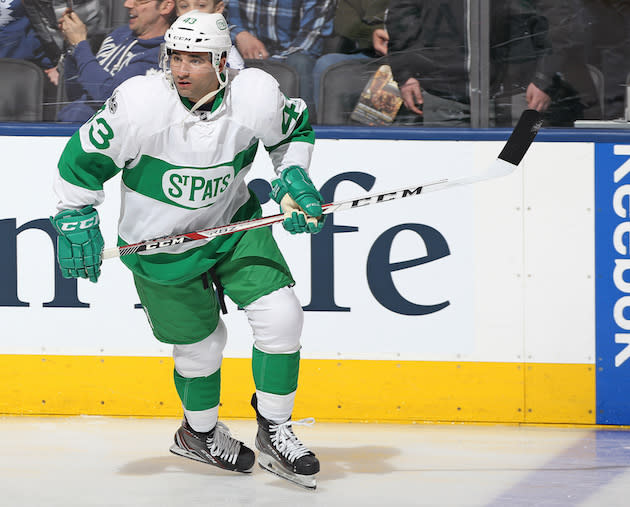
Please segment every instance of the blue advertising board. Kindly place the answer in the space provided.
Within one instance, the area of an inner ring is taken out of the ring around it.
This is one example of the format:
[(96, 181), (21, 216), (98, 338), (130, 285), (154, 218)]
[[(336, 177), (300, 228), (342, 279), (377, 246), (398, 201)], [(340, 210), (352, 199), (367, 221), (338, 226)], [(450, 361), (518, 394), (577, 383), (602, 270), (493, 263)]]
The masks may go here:
[(630, 144), (604, 143), (595, 143), (595, 252), (596, 294), (595, 308), (596, 326), (596, 423), (601, 424), (630, 424), (630, 397), (627, 392), (630, 381)]

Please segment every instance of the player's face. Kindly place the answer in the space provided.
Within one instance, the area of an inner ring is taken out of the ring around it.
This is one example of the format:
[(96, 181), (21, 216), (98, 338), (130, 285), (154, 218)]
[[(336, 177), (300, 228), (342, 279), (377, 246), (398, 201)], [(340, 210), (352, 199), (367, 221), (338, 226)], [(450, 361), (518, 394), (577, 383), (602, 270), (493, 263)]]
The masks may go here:
[(208, 93), (217, 89), (219, 85), (217, 76), (207, 53), (196, 53), (190, 52), (174, 51), (171, 56), (170, 61), (170, 67), (174, 83), (180, 95), (187, 98), (193, 102), (196, 102)]
[(222, 13), (224, 9), (224, 1), (204, 0), (176, 0), (176, 14), (179, 16), (191, 10), (198, 10), (202, 12), (213, 13)]

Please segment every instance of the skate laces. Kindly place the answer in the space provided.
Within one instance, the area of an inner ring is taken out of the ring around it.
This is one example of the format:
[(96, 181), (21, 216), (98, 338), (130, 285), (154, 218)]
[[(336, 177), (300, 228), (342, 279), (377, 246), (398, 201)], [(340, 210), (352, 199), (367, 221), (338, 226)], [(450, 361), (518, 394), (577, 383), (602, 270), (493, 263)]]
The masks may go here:
[(213, 435), (214, 436), (208, 438), (208, 443), (212, 442), (210, 450), (211, 455), (216, 456), (229, 462), (235, 465), (240, 449), (240, 442), (232, 437), (230, 431), (225, 424), (221, 422), (217, 422)]
[(291, 427), (296, 425), (305, 426), (312, 426), (315, 422), (314, 417), (310, 417), (296, 421), (289, 420), (283, 423), (277, 424), (270, 424), (271, 440), (275, 447), (280, 452), (291, 462), (310, 453), (311, 452), (298, 438), (294, 433)]

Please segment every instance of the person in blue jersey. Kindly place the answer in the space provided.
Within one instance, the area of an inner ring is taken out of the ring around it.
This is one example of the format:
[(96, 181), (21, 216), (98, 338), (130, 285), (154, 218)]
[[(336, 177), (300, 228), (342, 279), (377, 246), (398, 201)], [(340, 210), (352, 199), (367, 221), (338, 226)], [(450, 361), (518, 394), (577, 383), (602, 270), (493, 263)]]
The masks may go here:
[(43, 44), (26, 13), (24, 6), (20, 0), (0, 1), (0, 58), (10, 58), (27, 60), (36, 64), (47, 73), (53, 69), (56, 64), (47, 53)]
[(174, 0), (125, 0), (124, 4), (129, 10), (129, 24), (114, 30), (104, 39), (98, 52), (94, 56), (87, 38), (87, 30), (82, 20), (73, 11), (66, 11), (59, 22), (59, 27), (70, 47), (65, 59), (64, 76), (67, 97), (72, 102), (58, 112), (57, 120), (64, 122), (83, 122), (89, 119), (109, 96), (118, 85), (133, 76), (146, 74), (159, 68), (160, 45), (164, 42), (164, 35), (173, 18), (175, 6)]

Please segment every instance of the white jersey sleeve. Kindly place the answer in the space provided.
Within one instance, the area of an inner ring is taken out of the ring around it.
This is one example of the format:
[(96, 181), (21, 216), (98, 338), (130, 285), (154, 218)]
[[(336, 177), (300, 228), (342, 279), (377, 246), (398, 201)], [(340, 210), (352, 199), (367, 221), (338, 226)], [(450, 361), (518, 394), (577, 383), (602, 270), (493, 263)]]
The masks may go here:
[(308, 110), (304, 101), (299, 98), (288, 98), (280, 91), (278, 83), (272, 76), (258, 69), (246, 69), (239, 73), (232, 84), (235, 92), (240, 97), (244, 97), (243, 107), (239, 109), (250, 116), (248, 121), (256, 136), (261, 140), (269, 153), (276, 173), (280, 174), (284, 168), (294, 165), (298, 165), (308, 171), (310, 164), (315, 138), (314, 133), (309, 121)]
[(125, 84), (122, 84), (93, 117), (80, 127), (68, 142), (60, 158), (53, 188), (59, 199), (57, 209), (78, 209), (89, 204), (98, 205), (104, 200), (103, 183), (121, 171), (127, 161), (136, 157), (138, 149), (136, 143), (138, 126), (128, 119), (129, 110), (125, 97)]

